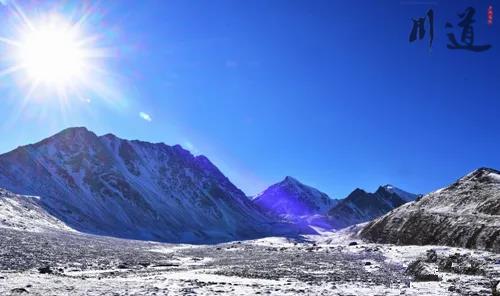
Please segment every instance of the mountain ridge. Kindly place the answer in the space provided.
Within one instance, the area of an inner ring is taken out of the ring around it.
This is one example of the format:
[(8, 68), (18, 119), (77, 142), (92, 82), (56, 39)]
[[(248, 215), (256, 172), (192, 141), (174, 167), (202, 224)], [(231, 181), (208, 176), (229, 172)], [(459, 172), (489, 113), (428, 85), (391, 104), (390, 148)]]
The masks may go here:
[(449, 186), (427, 194), (417, 201), (405, 205), (367, 224), (360, 232), (360, 236), (371, 241), (385, 243), (425, 245), (430, 244), (482, 249), (500, 252), (500, 173), (497, 169), (479, 168), (459, 179)]
[[(326, 194), (313, 187), (304, 184), (292, 177), (286, 176), (283, 180), (270, 186), (259, 194), (252, 198), (253, 202), (262, 206), (270, 206), (274, 207), (279, 206), (279, 202), (289, 202), (283, 205), (283, 208), (279, 209), (268, 208), (268, 210), (275, 211), (275, 214), (289, 214), (293, 215), (320, 214), (324, 213), (327, 209), (329, 207), (337, 202), (337, 200), (331, 198)], [(290, 204), (290, 199), (295, 199), (295, 202), (300, 204)], [(291, 208), (287, 208), (287, 206), (291, 206)], [(270, 199), (268, 203), (266, 202)]]
[(323, 228), (332, 228), (331, 222), (326, 215), (327, 211), (339, 201), (331, 198), (327, 194), (322, 192), (315, 188), (304, 184), (290, 176), (286, 176), (283, 180), (270, 186), (251, 200), (260, 209), (268, 215), (283, 219), (301, 225), (306, 225), (317, 226)]
[(84, 232), (128, 238), (180, 242), (207, 242), (251, 238), (279, 234), (291, 235), (303, 231), (308, 233), (312, 230), (281, 223), (261, 213), (245, 195), (203, 155), (194, 156), (179, 145), (169, 146), (163, 143), (151, 143), (135, 140), (123, 140), (111, 134), (99, 136), (83, 127), (66, 129), (37, 143), (19, 147), (5, 154), (0, 155), (0, 187), (20, 194), (40, 196), (43, 207), (50, 213), (75, 229)]
[(386, 185), (384, 186), (380, 186), (373, 194), (359, 188), (354, 189), (347, 197), (342, 200), (328, 212), (328, 216), (334, 221), (337, 228), (344, 228), (356, 224), (366, 222), (383, 215), (388, 212), (406, 203), (410, 197), (416, 196), (391, 185)]

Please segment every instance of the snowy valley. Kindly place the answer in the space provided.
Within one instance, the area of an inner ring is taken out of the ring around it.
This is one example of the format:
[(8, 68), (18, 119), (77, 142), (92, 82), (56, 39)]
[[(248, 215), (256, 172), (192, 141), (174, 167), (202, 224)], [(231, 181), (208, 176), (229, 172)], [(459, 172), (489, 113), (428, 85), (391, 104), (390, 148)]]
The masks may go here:
[(500, 295), (500, 172), (482, 167), (447, 187), (423, 196), (412, 194), (391, 185), (380, 186), (373, 194), (357, 188), (344, 199), (333, 199), (324, 193), (291, 177), (271, 186), (250, 200), (204, 156), (194, 156), (179, 146), (124, 140), (112, 135), (98, 136), (84, 128), (71, 128), (38, 143), (21, 147), (0, 157), (0, 295), (262, 295)]

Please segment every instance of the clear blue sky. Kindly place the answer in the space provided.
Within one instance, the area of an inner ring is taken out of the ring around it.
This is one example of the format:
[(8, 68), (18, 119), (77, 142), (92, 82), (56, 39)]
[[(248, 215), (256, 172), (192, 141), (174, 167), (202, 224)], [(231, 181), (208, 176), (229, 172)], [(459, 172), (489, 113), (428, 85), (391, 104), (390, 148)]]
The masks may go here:
[[(85, 126), (98, 134), (113, 133), (124, 138), (178, 144), (190, 148), (194, 153), (207, 155), (238, 186), (250, 195), (290, 175), (339, 199), (357, 187), (374, 191), (378, 185), (390, 183), (412, 192), (424, 193), (446, 185), (480, 165), (500, 169), (500, 3), (496, 7), (493, 26), (486, 25), (487, 1), (430, 1), (415, 6), (415, 1), (263, 1), (157, 1), (101, 1), (93, 11), (86, 30), (99, 33), (102, 46), (113, 48), (115, 55), (103, 61), (112, 76), (104, 82), (103, 93), (89, 92), (81, 98), (68, 98), (63, 107), (58, 100), (41, 96), (23, 100), (27, 90), (7, 76), (0, 77), (1, 105), (0, 152), (6, 152), (20, 145), (35, 142), (69, 126)], [(482, 53), (447, 49), (446, 20), (456, 25), (459, 19), (456, 13), (471, 5), (477, 9), (475, 28), (476, 44), (489, 43), (494, 48)], [(435, 41), (430, 52), (427, 39), (410, 44), (411, 17), (424, 16), (428, 8), (433, 8), (435, 15)], [(78, 6), (50, 2), (44, 5), (20, 4), (28, 16), (55, 9), (64, 13), (78, 11)], [(9, 3), (0, 7), (1, 20), (10, 13)], [(11, 26), (0, 22), (2, 35), (10, 34)], [(152, 121), (141, 119), (139, 112), (147, 113)]]

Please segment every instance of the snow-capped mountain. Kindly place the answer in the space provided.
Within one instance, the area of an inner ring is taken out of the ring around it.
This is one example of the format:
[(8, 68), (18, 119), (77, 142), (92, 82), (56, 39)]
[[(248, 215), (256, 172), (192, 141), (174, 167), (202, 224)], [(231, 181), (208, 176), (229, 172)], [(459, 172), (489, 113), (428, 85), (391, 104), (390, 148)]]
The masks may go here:
[(0, 187), (21, 194), (39, 196), (38, 204), (49, 213), (71, 227), (82, 232), (128, 238), (178, 242), (212, 242), (235, 239), (251, 238), (275, 234), (285, 234), (296, 231), (290, 225), (280, 224), (264, 214), (204, 156), (194, 156), (188, 151), (179, 146), (169, 146), (162, 143), (154, 144), (145, 142), (124, 140), (110, 134), (99, 137), (85, 128), (70, 128), (38, 143), (21, 147), (0, 156)]
[(253, 202), (268, 211), (274, 214), (283, 215), (298, 216), (320, 214), (324, 214), (334, 205), (338, 202), (338, 200), (332, 199), (326, 194), (312, 187), (303, 184), (297, 180), (289, 176), (287, 176), (284, 180), (271, 186), (264, 191), (253, 198)]
[(401, 198), (407, 202), (413, 201), (419, 197), (421, 197), (421, 195), (410, 193), (403, 190), (399, 188), (389, 184), (382, 186), (382, 188), (389, 192), (393, 193), (397, 195)]
[(298, 223), (322, 226), (327, 227), (324, 215), (339, 201), (335, 199), (332, 199), (326, 194), (312, 187), (303, 184), (294, 178), (287, 176), (284, 180), (271, 186), (257, 196), (253, 198), (253, 202), (261, 209), (265, 212), (273, 216), (279, 217)]
[(376, 242), (425, 245), (430, 244), (455, 246), (491, 250), (500, 253), (500, 172), (496, 170), (487, 168), (481, 168), (460, 179), (448, 187), (428, 194), (419, 200), (402, 206), (387, 214), (367, 224), (360, 233), (362, 237)]
[(383, 215), (392, 210), (417, 197), (416, 195), (409, 193), (391, 185), (380, 186), (375, 193), (369, 193), (361, 189), (356, 189), (344, 199), (342, 200), (328, 212), (329, 217), (333, 220), (336, 228), (343, 228), (352, 225), (368, 221)]

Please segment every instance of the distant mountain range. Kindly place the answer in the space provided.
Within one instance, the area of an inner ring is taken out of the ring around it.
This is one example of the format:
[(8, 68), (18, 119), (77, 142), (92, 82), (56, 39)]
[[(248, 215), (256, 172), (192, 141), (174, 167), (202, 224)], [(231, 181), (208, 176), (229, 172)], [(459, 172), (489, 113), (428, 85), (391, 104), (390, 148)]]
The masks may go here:
[(0, 156), (0, 227), (31, 231), (55, 230), (80, 232), (125, 238), (170, 242), (209, 243), (273, 236), (293, 236), (318, 233), (318, 227), (332, 230), (370, 221), (360, 231), (360, 236), (371, 241), (404, 244), (439, 244), (500, 251), (500, 172), (486, 168), (478, 169), (448, 187), (423, 196), (412, 194), (391, 185), (380, 186), (373, 194), (357, 188), (344, 199), (332, 199), (326, 194), (291, 177), (271, 186), (251, 200), (227, 178), (204, 156), (195, 156), (178, 145), (173, 146), (121, 139), (111, 134), (98, 136), (84, 128), (69, 128), (38, 143), (20, 147)]
[(360, 189), (356, 189), (348, 196), (341, 200), (331, 198), (326, 194), (306, 185), (291, 177), (287, 177), (282, 181), (273, 185), (255, 197), (253, 198), (253, 202), (261, 209), (268, 214), (301, 224), (317, 226), (325, 228), (343, 228), (355, 224), (368, 221), (380, 216), (401, 205), (417, 198), (417, 195), (409, 193), (391, 185), (387, 185), (379, 188), (375, 193), (368, 193)]
[[(29, 199), (29, 205), (44, 217), (48, 215), (81, 232), (127, 238), (176, 242), (216, 242), (237, 239), (246, 239), (274, 235), (292, 235), (316, 233), (310, 226), (317, 226), (328, 229), (339, 228), (366, 221), (383, 214), (414, 196), (394, 187), (383, 194), (360, 196), (354, 193), (342, 201), (332, 199), (325, 194), (290, 177), (270, 187), (251, 201), (235, 186), (205, 156), (195, 156), (178, 145), (173, 146), (121, 139), (111, 134), (98, 136), (84, 128), (70, 128), (38, 143), (21, 147), (0, 156), (0, 186), (14, 193), (40, 197)], [(17, 203), (25, 204), (21, 197), (2, 199), (12, 207)], [(14, 207), (21, 218), (20, 207)]]
[(369, 193), (361, 189), (356, 189), (328, 212), (328, 216), (334, 221), (337, 228), (343, 228), (352, 225), (368, 221), (378, 217), (404, 204), (417, 198), (419, 196), (404, 191), (392, 185), (378, 187), (377, 192)]
[(376, 242), (402, 244), (433, 245), (445, 245), (489, 250), (500, 253), (500, 172), (496, 170), (487, 168), (481, 168), (465, 176), (449, 186), (426, 195), (417, 201), (402, 206), (371, 222), (362, 229), (360, 233), (361, 237)]
[(39, 200), (34, 201), (49, 214), (64, 222), (68, 226), (82, 232), (127, 238), (175, 242), (215, 242), (228, 240), (253, 238), (272, 235), (290, 235), (314, 232), (306, 227), (302, 228), (287, 222), (281, 222), (264, 214), (204, 156), (194, 156), (188, 151), (179, 146), (124, 140), (110, 134), (99, 137), (85, 128), (70, 128), (38, 143), (21, 147), (0, 156), (0, 187), (19, 194), (39, 196)]

